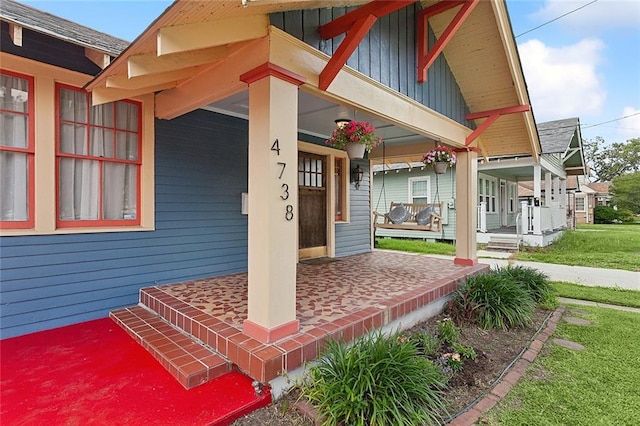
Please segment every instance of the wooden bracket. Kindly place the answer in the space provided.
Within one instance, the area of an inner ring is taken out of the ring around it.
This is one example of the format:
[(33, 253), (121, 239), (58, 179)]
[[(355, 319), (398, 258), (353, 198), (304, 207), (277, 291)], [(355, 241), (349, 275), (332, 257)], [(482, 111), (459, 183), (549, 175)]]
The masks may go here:
[(418, 0), (398, 0), (394, 1), (384, 0), (375, 0), (369, 3), (319, 27), (318, 30), (320, 36), (324, 39), (329, 39), (344, 33), (348, 33), (321, 73), (319, 79), (319, 89), (326, 90), (365, 36), (378, 18), (382, 17), (413, 3)]
[[(427, 79), (427, 71), (444, 49), (453, 36), (471, 13), (474, 7), (478, 4), (480, 0), (457, 0), (453, 1), (443, 1), (421, 11), (418, 17), (418, 65), (417, 74), (419, 83), (424, 83)], [(462, 5), (462, 7), (432, 47), (431, 50), (428, 50), (428, 38), (427, 27), (429, 18), (450, 9)]]
[(530, 111), (530, 105), (518, 105), (515, 106), (492, 110), (481, 112), (467, 114), (466, 119), (471, 120), (486, 118), (465, 140), (465, 145), (469, 145), (483, 133), (487, 130), (490, 125), (503, 115), (524, 112)]

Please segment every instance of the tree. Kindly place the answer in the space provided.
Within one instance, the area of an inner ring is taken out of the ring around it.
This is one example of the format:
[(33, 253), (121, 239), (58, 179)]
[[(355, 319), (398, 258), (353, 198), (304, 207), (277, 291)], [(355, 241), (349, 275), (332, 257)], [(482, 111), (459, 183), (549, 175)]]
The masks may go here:
[(614, 179), (610, 188), (610, 192), (612, 193), (612, 200), (614, 205), (621, 209), (628, 209), (635, 213), (640, 213), (640, 172), (633, 173), (630, 173), (619, 176)]
[(634, 138), (629, 140), (625, 143), (613, 143), (608, 145), (603, 138), (598, 136), (593, 140), (583, 140), (583, 147), (585, 159), (595, 177), (597, 182), (611, 181), (615, 178), (626, 173), (631, 173), (640, 171), (640, 138)]

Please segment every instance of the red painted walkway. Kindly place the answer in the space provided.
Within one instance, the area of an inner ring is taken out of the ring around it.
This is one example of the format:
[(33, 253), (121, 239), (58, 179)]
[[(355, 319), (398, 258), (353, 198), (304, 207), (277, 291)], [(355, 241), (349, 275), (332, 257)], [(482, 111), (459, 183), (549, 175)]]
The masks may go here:
[(269, 404), (270, 396), (267, 391), (260, 399), (256, 397), (250, 378), (236, 372), (229, 373), (213, 381), (190, 390), (185, 390), (157, 361), (110, 319), (106, 318), (0, 341), (0, 422), (3, 426), (16, 425), (139, 425), (223, 425), (247, 412)]

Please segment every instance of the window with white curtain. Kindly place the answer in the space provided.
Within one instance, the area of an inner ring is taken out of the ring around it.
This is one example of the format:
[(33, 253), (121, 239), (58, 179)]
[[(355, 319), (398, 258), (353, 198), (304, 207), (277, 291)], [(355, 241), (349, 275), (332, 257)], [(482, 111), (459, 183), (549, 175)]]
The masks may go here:
[(409, 187), (409, 203), (428, 204), (430, 201), (430, 181), (428, 176), (426, 177), (410, 178), (408, 179)]
[(119, 101), (96, 106), (91, 105), (91, 95), (83, 90), (59, 84), (56, 91), (58, 110), (57, 160), (58, 172), (58, 225), (62, 227), (136, 225), (140, 223), (138, 208), (139, 204), (141, 142), (141, 105), (131, 101)]
[(33, 78), (4, 70), (0, 70), (0, 227), (5, 228), (30, 228), (34, 226), (34, 138), (33, 123), (34, 117), (33, 86)]

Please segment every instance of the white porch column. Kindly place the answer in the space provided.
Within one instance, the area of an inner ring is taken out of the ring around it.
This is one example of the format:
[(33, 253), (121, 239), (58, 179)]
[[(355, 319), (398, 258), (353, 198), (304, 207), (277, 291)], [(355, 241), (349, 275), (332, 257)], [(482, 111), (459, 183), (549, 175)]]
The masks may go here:
[(537, 235), (541, 235), (541, 170), (541, 166), (537, 163), (534, 167), (534, 197), (533, 220), (533, 233)]
[(545, 201), (544, 205), (548, 207), (552, 206), (551, 205), (553, 192), (552, 183), (552, 176), (551, 172), (547, 171), (545, 171)]
[(304, 78), (279, 67), (267, 63), (241, 76), (241, 80), (249, 84), (248, 215), (248, 314), (243, 326), (244, 333), (264, 342), (271, 342), (298, 331), (300, 322), (296, 319), (296, 284), (298, 205), (297, 174), (298, 86), (304, 83)]
[(529, 213), (529, 209), (528, 202), (526, 201), (521, 201), (521, 221), (522, 219), (521, 228), (521, 232), (523, 235), (529, 233), (529, 224), (530, 220)]
[(568, 205), (567, 200), (566, 179), (562, 179), (561, 181), (560, 179), (560, 199), (561, 207), (565, 208)]
[(457, 154), (456, 172), (456, 199), (457, 203), (456, 210), (456, 256), (453, 263), (469, 266), (477, 264), (477, 219), (477, 153), (474, 151), (462, 151)]

